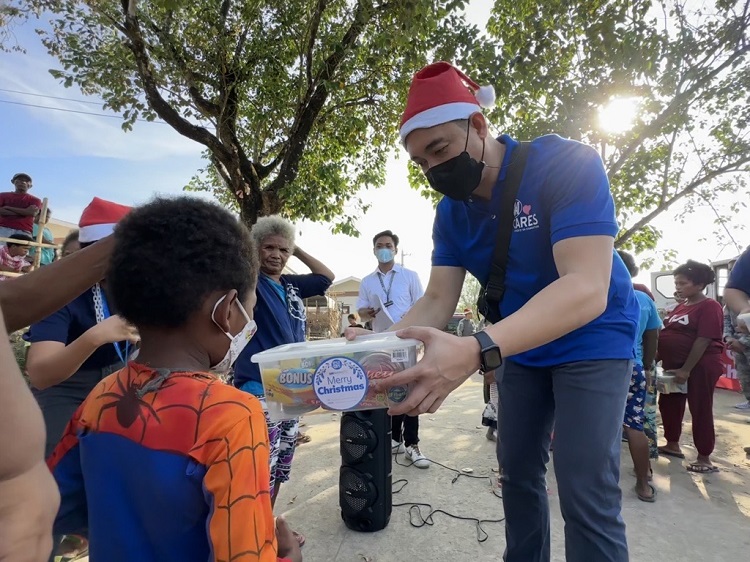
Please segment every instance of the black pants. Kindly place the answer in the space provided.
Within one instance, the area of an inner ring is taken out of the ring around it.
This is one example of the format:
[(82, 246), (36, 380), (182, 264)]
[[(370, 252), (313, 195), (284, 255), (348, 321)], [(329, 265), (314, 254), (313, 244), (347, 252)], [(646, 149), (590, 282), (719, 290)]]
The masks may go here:
[(97, 384), (104, 378), (122, 367), (121, 363), (99, 369), (81, 369), (64, 382), (43, 390), (31, 389), (42, 411), (45, 424), (46, 436), (45, 457), (49, 457), (60, 440), (69, 421), (78, 408)]
[(418, 444), (419, 440), (418, 436), (419, 422), (419, 418), (416, 416), (412, 417), (405, 414), (401, 414), (403, 415), (391, 416), (392, 439), (398, 442), (404, 441), (406, 447)]
[[(105, 377), (122, 367), (122, 363), (100, 369), (80, 370), (64, 382), (44, 390), (31, 389), (42, 411), (46, 430), (45, 457), (49, 457), (54, 450), (72, 416), (93, 388)], [(54, 534), (53, 539), (53, 549), (48, 562), (54, 562), (56, 551), (65, 536), (61, 534)]]

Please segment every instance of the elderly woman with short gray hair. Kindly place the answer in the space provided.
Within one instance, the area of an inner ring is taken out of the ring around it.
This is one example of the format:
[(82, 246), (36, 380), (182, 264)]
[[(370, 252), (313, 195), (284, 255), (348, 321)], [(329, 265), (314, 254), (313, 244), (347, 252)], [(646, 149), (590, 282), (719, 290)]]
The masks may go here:
[[(272, 505), (274, 505), (281, 483), (288, 481), (299, 428), (299, 419), (273, 422), (269, 419), (258, 365), (251, 362), (252, 355), (280, 345), (305, 341), (306, 313), (304, 299), (324, 294), (334, 279), (334, 273), (321, 262), (308, 254), (295, 244), (295, 229), (292, 223), (279, 216), (261, 217), (251, 231), (259, 251), (260, 271), (256, 292), (257, 300), (254, 310), (254, 318), (258, 326), (257, 333), (240, 355), (235, 364), (233, 385), (258, 397), (266, 411), (271, 457), (271, 475), (270, 488)], [(292, 254), (310, 269), (311, 273), (298, 275), (285, 272), (286, 265)], [(304, 536), (294, 533), (302, 545), (304, 541)]]

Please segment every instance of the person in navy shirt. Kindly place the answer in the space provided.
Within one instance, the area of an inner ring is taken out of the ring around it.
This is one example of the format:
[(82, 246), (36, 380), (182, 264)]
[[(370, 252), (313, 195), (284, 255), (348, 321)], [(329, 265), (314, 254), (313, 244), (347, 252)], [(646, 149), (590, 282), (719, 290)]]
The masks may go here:
[[(122, 366), (138, 338), (137, 331), (112, 310), (111, 299), (107, 298), (106, 279), (91, 287), (56, 312), (33, 324), (23, 338), (31, 343), (26, 365), (33, 392), (42, 410), (47, 430), (46, 457), (52, 452), (74, 412), (100, 380)], [(82, 243), (85, 247), (113, 233), (115, 225), (131, 208), (95, 198), (82, 212), (80, 234)]]
[[(30, 343), (26, 366), (33, 393), (42, 412), (46, 431), (45, 458), (52, 453), (72, 416), (94, 387), (105, 377), (121, 367), (139, 339), (137, 332), (108, 306), (111, 301), (107, 298), (106, 279), (88, 289), (57, 311), (32, 325), (23, 338)], [(131, 208), (95, 198), (81, 214), (79, 235), (83, 246), (91, 245), (112, 234), (116, 224)], [(55, 550), (63, 537), (57, 535), (52, 538)], [(54, 558), (54, 550), (50, 560)]]
[[(308, 254), (295, 244), (295, 229), (290, 222), (278, 216), (261, 217), (251, 230), (259, 251), (260, 271), (256, 292), (257, 300), (254, 310), (254, 317), (258, 326), (257, 333), (240, 355), (234, 366), (233, 385), (258, 397), (266, 410), (271, 456), (271, 479), (270, 486), (273, 505), (282, 482), (288, 481), (299, 428), (299, 418), (273, 423), (268, 417), (259, 366), (251, 361), (252, 355), (280, 345), (305, 341), (306, 313), (304, 299), (324, 294), (335, 277), (332, 271), (321, 262)], [(287, 262), (292, 254), (311, 270), (310, 274), (295, 275), (284, 273)], [(301, 543), (305, 540), (298, 534)]]
[(477, 370), (497, 370), (501, 413), (498, 455), (502, 473), (507, 562), (550, 561), (549, 507), (545, 479), (553, 423), (555, 435), (555, 470), (565, 528), (567, 561), (628, 561), (619, 483), (620, 442), (626, 399), (631, 377), (639, 310), (628, 272), (613, 247), (618, 227), (606, 172), (598, 153), (589, 146), (551, 134), (533, 141), (512, 213), (514, 220), (505, 280), (506, 291), (500, 307), (502, 320), (464, 339), (441, 331), (455, 310), (467, 270), (483, 284), (487, 283), (495, 245), (506, 172), (519, 143), (506, 135), (493, 139), (480, 108), (494, 102), (494, 90), (479, 86), (447, 62), (439, 62), (418, 71), (412, 82), (400, 128), (401, 139), (413, 162), (420, 166), (432, 188), (446, 196), (438, 204), (433, 231), (434, 247), (430, 280), (424, 295), (395, 327), (402, 337), (418, 338), (425, 343), (425, 357), (415, 366), (378, 384), (378, 388), (411, 384), (409, 398), (391, 410), (391, 414), (436, 412), (447, 396)]

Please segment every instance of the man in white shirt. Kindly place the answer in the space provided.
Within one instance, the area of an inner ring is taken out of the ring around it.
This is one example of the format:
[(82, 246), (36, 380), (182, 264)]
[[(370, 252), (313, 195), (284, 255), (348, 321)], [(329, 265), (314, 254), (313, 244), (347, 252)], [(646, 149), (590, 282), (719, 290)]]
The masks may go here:
[[(418, 276), (415, 272), (395, 263), (395, 257), (398, 251), (399, 238), (389, 230), (376, 234), (373, 239), (374, 253), (378, 261), (378, 266), (374, 272), (364, 277), (360, 285), (357, 307), (361, 319), (370, 321), (375, 332), (385, 331), (393, 324), (400, 321), (416, 301), (422, 297), (424, 291)], [(420, 451), (418, 433), (419, 421), (417, 416), (398, 415), (392, 417), (392, 447), (395, 452), (403, 453), (419, 468), (429, 468), (429, 462)]]

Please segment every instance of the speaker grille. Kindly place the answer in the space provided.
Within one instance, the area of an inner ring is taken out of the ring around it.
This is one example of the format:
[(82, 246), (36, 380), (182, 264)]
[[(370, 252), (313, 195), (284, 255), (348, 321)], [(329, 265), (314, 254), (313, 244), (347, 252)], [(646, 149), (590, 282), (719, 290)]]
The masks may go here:
[(340, 430), (340, 446), (342, 461), (339, 477), (339, 502), (342, 518), (347, 528), (360, 532), (375, 532), (386, 527), (390, 518), (392, 506), (392, 492), (390, 442), (390, 420), (385, 409), (365, 411), (345, 412), (342, 416)]
[(365, 421), (354, 417), (347, 417), (342, 419), (341, 430), (341, 436), (350, 439), (355, 439), (360, 440), (368, 437), (369, 432), (364, 428)]
[(340, 486), (343, 491), (343, 498), (348, 507), (355, 513), (360, 512), (371, 506), (377, 501), (378, 493), (370, 478), (356, 471), (343, 469), (340, 474)]
[(341, 453), (345, 463), (355, 463), (360, 461), (377, 447), (378, 441), (377, 437), (372, 429), (370, 422), (353, 417), (347, 417), (342, 419), (340, 435), (340, 439)]

